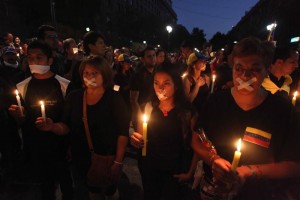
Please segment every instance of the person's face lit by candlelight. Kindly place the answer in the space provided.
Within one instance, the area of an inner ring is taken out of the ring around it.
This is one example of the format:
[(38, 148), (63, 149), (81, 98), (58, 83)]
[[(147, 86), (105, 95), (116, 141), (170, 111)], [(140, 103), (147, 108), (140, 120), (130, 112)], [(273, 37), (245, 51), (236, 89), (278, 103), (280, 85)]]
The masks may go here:
[(166, 74), (168, 73), (158, 72), (160, 73), (156, 73), (154, 77), (154, 89), (157, 96), (160, 101), (162, 101), (173, 98), (175, 90), (174, 82), (173, 81), (170, 75)]

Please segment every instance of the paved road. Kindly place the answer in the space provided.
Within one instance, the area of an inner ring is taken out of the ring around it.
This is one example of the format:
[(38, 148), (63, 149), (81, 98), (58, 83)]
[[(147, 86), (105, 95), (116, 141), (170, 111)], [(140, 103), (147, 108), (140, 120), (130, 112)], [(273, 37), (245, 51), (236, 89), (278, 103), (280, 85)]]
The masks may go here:
[[(141, 200), (143, 192), (140, 174), (137, 165), (137, 160), (133, 158), (135, 156), (131, 153), (128, 153), (129, 156), (124, 159), (123, 173), (118, 190), (113, 197), (106, 198), (109, 200)], [(0, 180), (0, 200), (42, 200), (39, 189), (39, 185), (35, 184), (19, 184), (13, 183), (5, 184), (1, 184)], [(56, 200), (61, 200), (61, 195), (59, 187), (58, 187), (56, 195), (57, 196)]]

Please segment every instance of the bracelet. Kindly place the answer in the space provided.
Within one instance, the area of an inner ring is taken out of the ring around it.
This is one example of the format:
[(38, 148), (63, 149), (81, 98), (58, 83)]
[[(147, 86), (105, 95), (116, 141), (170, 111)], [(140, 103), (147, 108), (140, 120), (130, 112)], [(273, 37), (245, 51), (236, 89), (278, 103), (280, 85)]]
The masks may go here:
[(210, 163), (209, 161), (210, 165), (211, 166), (212, 166), (214, 161), (219, 158), (220, 158), (220, 156), (216, 154), (213, 154), (210, 159)]
[(114, 161), (114, 163), (119, 165), (123, 165), (123, 163), (122, 162)]

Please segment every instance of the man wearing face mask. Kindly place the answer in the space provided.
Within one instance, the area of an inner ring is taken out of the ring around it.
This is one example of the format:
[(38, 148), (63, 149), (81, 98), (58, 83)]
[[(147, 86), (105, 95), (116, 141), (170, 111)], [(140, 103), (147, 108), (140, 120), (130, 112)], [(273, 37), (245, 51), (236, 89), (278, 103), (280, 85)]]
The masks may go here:
[(25, 75), (24, 74), (20, 69), (17, 54), (15, 48), (10, 46), (7, 46), (3, 48), (3, 49), (1, 57), (0, 70), (0, 75), (9, 85), (14, 86), (19, 82), (20, 82), (25, 79)]
[[(66, 152), (69, 145), (68, 137), (58, 135), (51, 131), (41, 131), (36, 123), (37, 118), (42, 116), (40, 101), (44, 101), (46, 120), (50, 118), (57, 123), (61, 118), (64, 106), (64, 101), (70, 81), (59, 76), (50, 71), (50, 66), (53, 62), (52, 51), (49, 45), (42, 41), (36, 40), (29, 44), (28, 49), (28, 62), (32, 76), (17, 84), (17, 88), (23, 100), (21, 108), (17, 105), (11, 105), (9, 109), (12, 116), (22, 124), (24, 143), (24, 150), (27, 156), (25, 165), (30, 167), (24, 169), (29, 178), (35, 182), (40, 184), (42, 199), (46, 199), (53, 200), (55, 196), (55, 184), (59, 182), (64, 200), (71, 199), (73, 194), (72, 187), (72, 182), (66, 159)], [(19, 112), (23, 109), (23, 115)]]

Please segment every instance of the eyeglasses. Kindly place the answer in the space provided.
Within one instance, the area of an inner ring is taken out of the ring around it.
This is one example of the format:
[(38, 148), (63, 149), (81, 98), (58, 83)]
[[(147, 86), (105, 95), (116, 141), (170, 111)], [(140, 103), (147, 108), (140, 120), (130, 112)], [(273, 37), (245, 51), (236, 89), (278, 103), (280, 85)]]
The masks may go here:
[(236, 66), (233, 68), (236, 74), (241, 75), (245, 75), (245, 74), (249, 75), (256, 76), (262, 73), (263, 69), (263, 68), (256, 67), (256, 68), (245, 69), (240, 66)]

